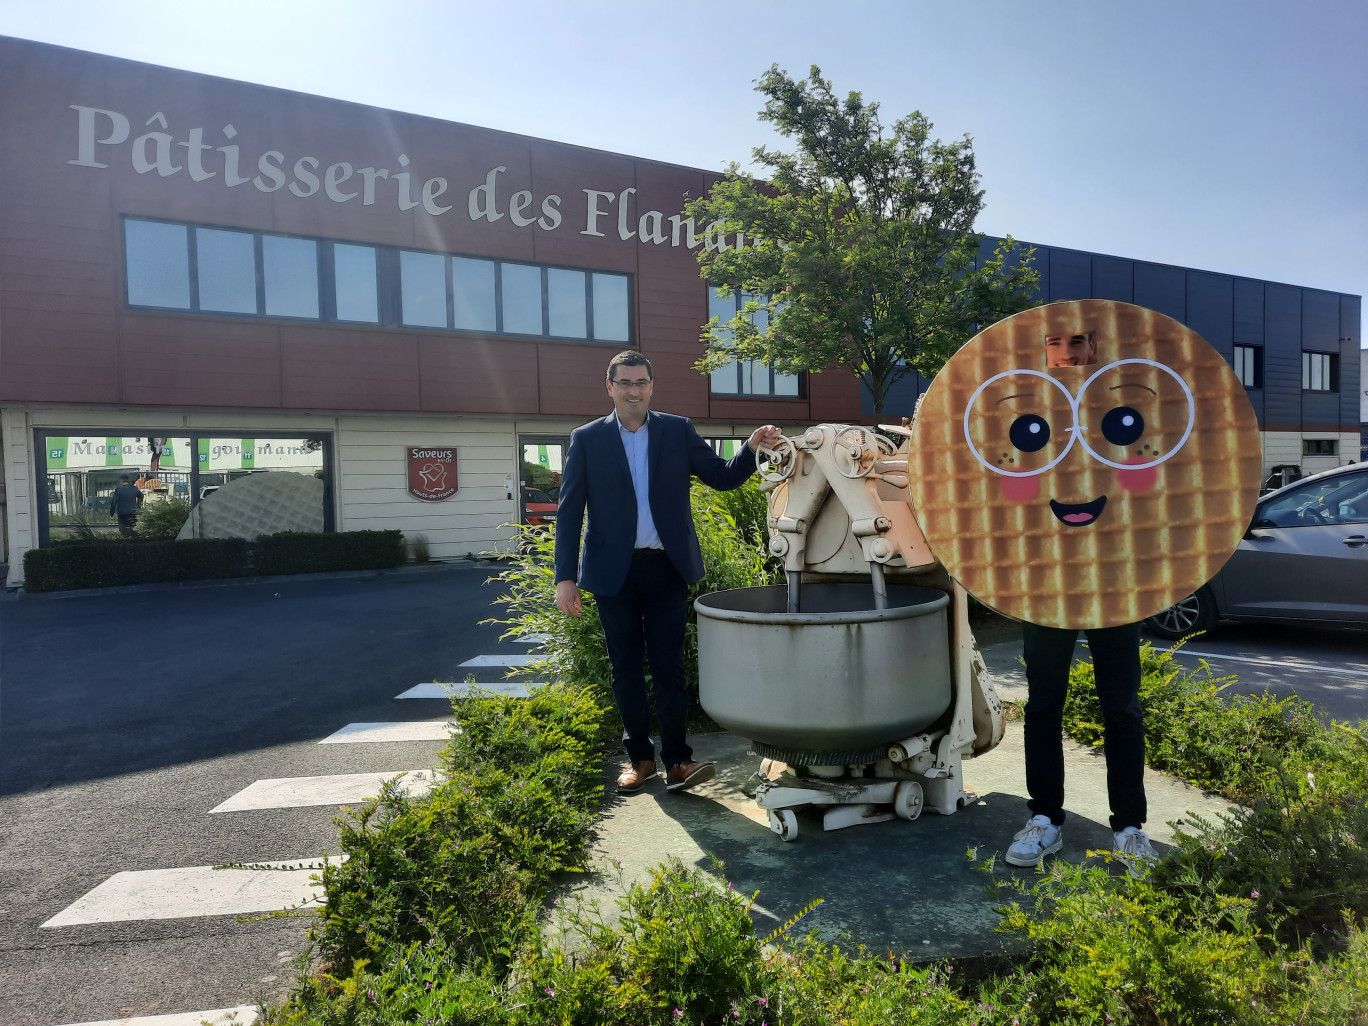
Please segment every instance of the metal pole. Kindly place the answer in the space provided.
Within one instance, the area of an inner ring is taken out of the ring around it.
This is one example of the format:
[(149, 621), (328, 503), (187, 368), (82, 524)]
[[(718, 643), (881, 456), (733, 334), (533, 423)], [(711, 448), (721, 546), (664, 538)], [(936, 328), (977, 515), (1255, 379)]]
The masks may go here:
[(874, 609), (879, 610), (888, 609), (888, 601), (883, 564), (876, 562), (870, 562), (874, 601)]
[(800, 612), (801, 571), (787, 571), (787, 612), (795, 613)]

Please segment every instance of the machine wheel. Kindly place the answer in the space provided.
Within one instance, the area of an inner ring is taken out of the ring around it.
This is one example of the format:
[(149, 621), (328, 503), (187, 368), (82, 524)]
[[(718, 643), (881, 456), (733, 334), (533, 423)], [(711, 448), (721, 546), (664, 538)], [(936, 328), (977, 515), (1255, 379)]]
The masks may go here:
[(798, 835), (798, 826), (795, 814), (791, 809), (770, 810), (768, 814), (769, 824), (772, 831), (777, 834), (786, 842), (795, 840)]
[(917, 819), (922, 810), (923, 802), (923, 792), (920, 783), (913, 781), (903, 781), (896, 786), (893, 806), (896, 815), (900, 818), (909, 821)]
[(1148, 619), (1146, 623), (1155, 633), (1166, 639), (1176, 640), (1194, 632), (1208, 630), (1214, 626), (1217, 618), (1215, 601), (1209, 589), (1204, 586), (1172, 606)]

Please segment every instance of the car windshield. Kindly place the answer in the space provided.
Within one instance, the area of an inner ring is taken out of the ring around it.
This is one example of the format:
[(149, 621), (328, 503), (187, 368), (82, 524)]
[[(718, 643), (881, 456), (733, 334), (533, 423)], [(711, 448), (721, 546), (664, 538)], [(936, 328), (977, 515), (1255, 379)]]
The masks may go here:
[(1308, 526), (1326, 523), (1362, 522), (1368, 519), (1368, 471), (1309, 482), (1292, 490), (1263, 506), (1256, 517), (1256, 526)]

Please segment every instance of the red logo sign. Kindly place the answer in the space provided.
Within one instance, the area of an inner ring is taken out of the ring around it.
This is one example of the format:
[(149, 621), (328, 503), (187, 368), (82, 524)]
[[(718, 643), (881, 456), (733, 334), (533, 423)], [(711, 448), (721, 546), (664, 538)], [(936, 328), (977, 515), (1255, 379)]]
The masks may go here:
[(457, 450), (453, 448), (427, 447), (408, 448), (408, 492), (415, 498), (426, 501), (439, 501), (454, 495), (457, 490)]

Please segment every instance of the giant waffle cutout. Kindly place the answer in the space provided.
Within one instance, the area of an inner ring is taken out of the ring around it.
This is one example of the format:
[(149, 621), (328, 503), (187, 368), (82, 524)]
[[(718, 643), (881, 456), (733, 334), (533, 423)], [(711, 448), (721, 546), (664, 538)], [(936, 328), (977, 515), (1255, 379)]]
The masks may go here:
[[(1212, 578), (1237, 547), (1254, 511), (1261, 472), (1261, 445), (1255, 415), (1241, 385), (1224, 359), (1196, 333), (1170, 317), (1135, 305), (1099, 300), (1052, 303), (1005, 318), (977, 335), (947, 362), (924, 396), (913, 426), (910, 485), (916, 514), (933, 552), (978, 600), (1012, 617), (1047, 626), (1091, 628), (1134, 622), (1162, 611)], [(1077, 365), (1049, 366), (1062, 358), (1072, 344)]]

